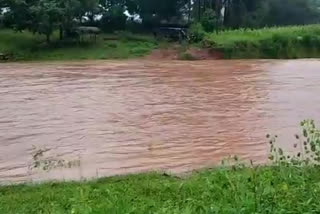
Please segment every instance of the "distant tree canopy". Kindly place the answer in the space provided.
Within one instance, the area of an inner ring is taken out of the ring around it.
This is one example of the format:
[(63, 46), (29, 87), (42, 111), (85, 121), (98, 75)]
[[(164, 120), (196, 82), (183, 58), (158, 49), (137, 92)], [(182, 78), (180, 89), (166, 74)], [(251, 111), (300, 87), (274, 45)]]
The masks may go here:
[[(46, 35), (48, 41), (55, 30), (59, 29), (61, 38), (78, 25), (92, 25), (102, 28), (104, 31), (125, 30), (128, 22), (135, 22), (146, 29), (150, 29), (162, 23), (169, 23), (183, 24), (195, 22), (200, 22), (206, 31), (212, 31), (218, 28), (254, 28), (267, 26), (282, 25), (304, 24), (315, 23), (319, 21), (320, 0), (0, 0), (0, 8), (8, 8), (6, 13), (2, 16), (6, 25), (18, 30), (29, 30), (33, 32)], [(126, 16), (130, 13), (131, 17)]]
[(196, 0), (194, 6), (196, 18), (201, 22), (202, 19), (206, 19), (206, 10), (214, 10), (217, 18), (221, 19), (223, 27), (232, 28), (249, 27), (251, 28), (268, 26), (283, 25), (308, 24), (319, 22), (319, 12), (320, 0)]
[(88, 19), (92, 18), (94, 13), (98, 12), (98, 0), (7, 0), (2, 0), (9, 9), (5, 14), (5, 22), (11, 27), (19, 31), (26, 29), (31, 31), (35, 33), (38, 33), (46, 35), (48, 43), (50, 41), (50, 37), (55, 29), (59, 28), (62, 31), (66, 31), (72, 28), (76, 22), (81, 22), (84, 16), (88, 17)]

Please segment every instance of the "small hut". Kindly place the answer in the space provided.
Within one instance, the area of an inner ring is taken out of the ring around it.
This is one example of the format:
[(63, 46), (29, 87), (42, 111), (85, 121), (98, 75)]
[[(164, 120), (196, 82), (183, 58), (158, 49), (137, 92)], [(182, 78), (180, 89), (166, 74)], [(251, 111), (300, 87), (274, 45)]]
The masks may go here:
[(75, 30), (79, 35), (79, 37), (80, 41), (84, 41), (86, 36), (90, 36), (89, 37), (90, 40), (94, 40), (96, 43), (97, 37), (97, 35), (101, 33), (101, 30), (99, 28), (90, 26), (79, 26), (81, 27), (77, 27)]

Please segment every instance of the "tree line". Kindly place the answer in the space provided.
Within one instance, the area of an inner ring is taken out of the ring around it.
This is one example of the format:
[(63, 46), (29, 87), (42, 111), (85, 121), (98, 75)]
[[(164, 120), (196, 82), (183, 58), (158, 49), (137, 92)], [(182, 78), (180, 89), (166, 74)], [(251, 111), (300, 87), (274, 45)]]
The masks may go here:
[(201, 23), (206, 31), (211, 31), (219, 29), (242, 28), (257, 28), (266, 26), (308, 24), (318, 22), (320, 17), (319, 12), (320, 0), (0, 0), (0, 8), (2, 8), (1, 22), (7, 27), (15, 28), (17, 31), (26, 30), (46, 35), (48, 42), (54, 30), (59, 30), (61, 39), (69, 34), (75, 26), (84, 25), (96, 26), (108, 32), (118, 30), (147, 31), (157, 26), (164, 25), (182, 25), (186, 26), (195, 23)]

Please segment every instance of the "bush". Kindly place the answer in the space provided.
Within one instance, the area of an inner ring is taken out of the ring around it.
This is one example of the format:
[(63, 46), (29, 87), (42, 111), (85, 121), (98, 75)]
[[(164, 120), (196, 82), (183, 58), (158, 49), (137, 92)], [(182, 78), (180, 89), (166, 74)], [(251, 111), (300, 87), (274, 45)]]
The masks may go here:
[(135, 56), (143, 56), (149, 52), (150, 50), (149, 48), (143, 47), (134, 47), (130, 50), (130, 54), (134, 55)]
[(202, 23), (194, 23), (196, 24), (192, 24), (189, 31), (189, 38), (191, 42), (199, 42), (203, 41), (206, 35), (206, 33), (201, 24)]
[(215, 11), (211, 9), (207, 9), (204, 14), (201, 20), (201, 25), (202, 23), (203, 29), (207, 32), (211, 32), (218, 28), (219, 22), (218, 17), (216, 15)]
[(276, 145), (277, 136), (267, 135), (270, 145), (270, 154), (269, 159), (278, 164), (284, 164), (304, 166), (309, 165), (313, 165), (320, 166), (320, 130), (315, 126), (315, 122), (312, 120), (305, 120), (301, 122), (302, 134), (300, 135), (296, 134), (295, 137), (297, 141), (294, 145), (294, 152), (287, 153), (281, 148)]
[(118, 45), (115, 43), (109, 43), (107, 46), (110, 48), (117, 48)]

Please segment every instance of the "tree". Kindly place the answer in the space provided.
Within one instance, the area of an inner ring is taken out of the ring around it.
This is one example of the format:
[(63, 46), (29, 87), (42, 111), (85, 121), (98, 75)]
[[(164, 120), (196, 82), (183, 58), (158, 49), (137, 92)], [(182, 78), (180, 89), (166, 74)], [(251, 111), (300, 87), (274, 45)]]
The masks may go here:
[(267, 26), (280, 25), (305, 24), (314, 23), (319, 20), (320, 4), (320, 0), (0, 0), (0, 7), (9, 7), (10, 9), (2, 20), (7, 20), (11, 27), (17, 30), (22, 30), (27, 29), (33, 32), (46, 35), (48, 41), (50, 41), (51, 34), (55, 29), (60, 29), (60, 35), (61, 39), (68, 34), (78, 25), (84, 24), (97, 25), (97, 17), (102, 17), (100, 24), (105, 30), (111, 31), (117, 29), (124, 30), (128, 19), (124, 12), (128, 12), (135, 15), (140, 18), (145, 29), (149, 29), (164, 23), (168, 25), (185, 23), (186, 19), (190, 22), (200, 22), (207, 31), (217, 30), (222, 24), (224, 28), (255, 28)]
[(112, 5), (104, 12), (101, 20), (100, 23), (101, 28), (106, 32), (112, 32), (116, 30), (125, 30), (127, 17), (124, 13), (125, 9), (124, 6), (120, 5)]
[(90, 20), (93, 20), (95, 15), (99, 10), (98, 0), (0, 0), (0, 1), (5, 2), (10, 9), (6, 16), (10, 18), (13, 28), (20, 31), (25, 29), (29, 30), (34, 33), (44, 34), (46, 36), (47, 42), (51, 42), (50, 41), (51, 36), (55, 29), (60, 29), (60, 36), (62, 40), (64, 34), (72, 30), (75, 26), (77, 22), (80, 24), (84, 16), (89, 17)]
[[(134, 13), (139, 14), (141, 18), (143, 23), (149, 28), (159, 24), (162, 20), (168, 23), (172, 22), (175, 20), (182, 20), (182, 17), (185, 11), (186, 10), (182, 10), (187, 7), (188, 3), (188, 0), (159, 0), (155, 1), (145, 0), (130, 0), (126, 1), (129, 2), (131, 6), (132, 7), (129, 7), (135, 9)], [(133, 6), (134, 3), (137, 6)]]
[(82, 17), (81, 8), (82, 6), (80, 1), (78, 0), (59, 0), (59, 8), (60, 6), (62, 12), (61, 15), (59, 23), (60, 39), (61, 40), (64, 38), (65, 34), (70, 34), (70, 32), (77, 24), (75, 20), (78, 17), (81, 21)]
[(9, 12), (6, 13), (6, 17), (5, 18), (11, 27), (18, 31), (20, 31), (27, 28), (27, 27), (31, 25), (31, 16), (30, 9), (28, 6), (29, 3), (34, 3), (31, 1), (17, 0), (13, 0), (11, 1), (5, 1), (7, 6), (10, 8)]
[[(284, 25), (307, 24), (314, 23), (319, 17), (319, 8), (316, 4), (320, 4), (320, 0), (224, 0), (222, 1), (225, 12), (224, 17), (224, 26), (230, 28), (234, 28), (247, 27), (252, 28), (268, 26), (280, 25)], [(204, 1), (212, 1), (210, 0), (201, 0)]]
[(36, 3), (30, 7), (30, 14), (32, 18), (31, 21), (32, 23), (28, 26), (29, 30), (30, 30), (35, 33), (44, 34), (46, 37), (48, 43), (50, 42), (50, 38), (53, 32), (56, 28), (60, 20), (60, 18), (63, 12), (62, 8), (59, 7), (59, 2), (57, 2), (53, 0), (50, 1), (46, 0), (39, 0), (38, 2), (34, 2)]
[(5, 0), (0, 0), (0, 9), (3, 8), (4, 8), (8, 6), (7, 3), (9, 3)]
[(269, 14), (270, 14), (267, 18), (266, 16), (265, 24), (269, 26), (276, 25), (292, 25), (307, 24), (314, 23), (319, 15), (316, 7), (311, 7), (311, 3), (305, 0), (270, 0), (270, 9)]
[(87, 16), (85, 17), (89, 18), (89, 20), (92, 24), (94, 21), (94, 19), (95, 15), (101, 12), (99, 6), (99, 0), (79, 0), (80, 2), (81, 7), (79, 9), (81, 10), (79, 10), (81, 17)]

